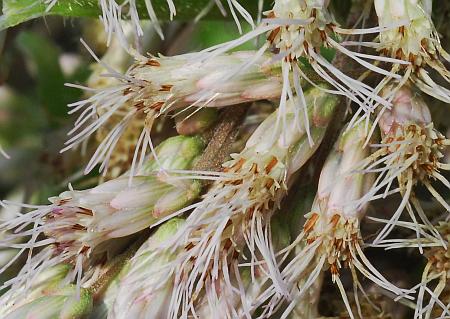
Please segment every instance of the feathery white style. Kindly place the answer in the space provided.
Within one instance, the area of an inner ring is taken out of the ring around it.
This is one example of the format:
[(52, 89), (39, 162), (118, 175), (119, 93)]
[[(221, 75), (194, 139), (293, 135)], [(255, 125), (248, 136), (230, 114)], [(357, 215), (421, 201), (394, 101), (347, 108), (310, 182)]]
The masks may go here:
[[(255, 270), (260, 263), (258, 255), (260, 255), (268, 276), (278, 291), (282, 294), (286, 291), (278, 270), (278, 266), (270, 237), (270, 219), (286, 192), (287, 185), (291, 183), (294, 175), (314, 153), (321, 142), (339, 101), (338, 97), (324, 93), (321, 89), (312, 88), (306, 94), (311, 131), (315, 144), (311, 147), (308, 142), (304, 122), (299, 131), (295, 118), (294, 107), (296, 101), (288, 101), (286, 111), (288, 113), (286, 126), (289, 130), (289, 140), (287, 146), (282, 139), (281, 127), (276, 133), (272, 131), (278, 117), (279, 109), (266, 119), (252, 135), (241, 153), (232, 155), (233, 159), (223, 165), (227, 174), (231, 174), (232, 178), (215, 182), (199, 203), (192, 205), (194, 209), (187, 219), (185, 225), (165, 246), (166, 250), (177, 251), (176, 259), (164, 266), (166, 273), (175, 276), (175, 284), (171, 295), (170, 318), (186, 318), (191, 315), (195, 316), (197, 299), (206, 294), (209, 308), (222, 304), (220, 295), (224, 294), (231, 300), (235, 297), (242, 298), (242, 303), (248, 303), (242, 291), (243, 283), (237, 270), (241, 261), (249, 263), (253, 279)], [(140, 283), (148, 294), (165, 284), (167, 278), (161, 278), (159, 283), (147, 286), (145, 282)], [(226, 318), (236, 318), (237, 311), (232, 303), (222, 310)], [(251, 306), (246, 311), (254, 311)], [(274, 133), (278, 138), (273, 140)]]

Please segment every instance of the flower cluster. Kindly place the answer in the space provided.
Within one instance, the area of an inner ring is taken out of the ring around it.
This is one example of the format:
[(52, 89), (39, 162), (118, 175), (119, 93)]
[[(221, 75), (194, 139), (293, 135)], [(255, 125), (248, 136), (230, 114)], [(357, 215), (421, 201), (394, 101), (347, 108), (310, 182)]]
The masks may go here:
[[(255, 21), (239, 0), (227, 0), (228, 8), (241, 33), (236, 39), (197, 52), (171, 56), (144, 54), (129, 43), (134, 33), (143, 36), (142, 9), (162, 39), (165, 31), (154, 10), (155, 0), (98, 0), (109, 48), (102, 60), (83, 42), (97, 63), (87, 85), (68, 84), (87, 93), (81, 101), (69, 104), (70, 113), (79, 113), (62, 151), (94, 148), (84, 173), (91, 173), (97, 167), (104, 177), (93, 177), (99, 185), (83, 190), (70, 189), (51, 199), (49, 206), (18, 205), (29, 212), (18, 212), (0, 223), (0, 248), (15, 250), (0, 270), (0, 275), (20, 263), (20, 272), (1, 284), (0, 314), (6, 318), (190, 318), (278, 318), (307, 319), (333, 315), (351, 318), (395, 318), (396, 302), (407, 307), (414, 318), (450, 317), (449, 204), (450, 139), (439, 131), (450, 127), (447, 119), (434, 122), (437, 99), (450, 104), (450, 74), (446, 67), (450, 57), (441, 46), (439, 35), (432, 21), (432, 0), (375, 0), (367, 4), (352, 0), (348, 27), (340, 27), (334, 0), (275, 0), (270, 10), (262, 12), (263, 1), (259, 1), (260, 18)], [(413, 282), (413, 276), (398, 282), (378, 261), (389, 262), (382, 249), (399, 252), (410, 247), (419, 248), (409, 251), (426, 264), (422, 270), (419, 262), (408, 267), (423, 273), (420, 283)], [(175, 17), (177, 1), (163, 1), (171, 20)], [(203, 16), (215, 5), (224, 11), (221, 0), (211, 0), (199, 14)], [(318, 306), (327, 298), (335, 293), (328, 312)], [(255, 41), (253, 50), (239, 51), (240, 45)], [(250, 31), (242, 34), (241, 19), (253, 26)], [(1, 204), (7, 210), (16, 204), (5, 200)], [(46, 0), (50, 11), (58, 0)], [(440, 73), (442, 80), (432, 80), (432, 73)], [(363, 24), (368, 21), (376, 26), (367, 29)]]

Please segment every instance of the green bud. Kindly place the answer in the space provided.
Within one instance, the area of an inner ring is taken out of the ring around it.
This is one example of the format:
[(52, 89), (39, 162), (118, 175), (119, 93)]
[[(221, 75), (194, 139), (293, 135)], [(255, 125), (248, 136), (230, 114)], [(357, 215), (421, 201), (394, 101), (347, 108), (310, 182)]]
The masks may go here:
[(42, 319), (72, 319), (85, 318), (92, 311), (93, 305), (93, 298), (91, 294), (88, 290), (81, 288), (78, 295), (76, 286), (69, 286), (51, 295), (41, 297), (18, 308), (6, 316), (5, 319), (21, 319), (25, 318)]
[(175, 136), (163, 141), (155, 150), (157, 156), (157, 160), (152, 156), (139, 173), (142, 174), (148, 174), (151, 172), (160, 170), (160, 165), (165, 169), (180, 170), (189, 169), (193, 162), (201, 153), (204, 149), (205, 145), (201, 138), (197, 136), (190, 137), (186, 136)]
[(158, 254), (155, 258), (154, 253), (160, 246), (164, 242), (173, 236), (185, 222), (183, 218), (174, 218), (160, 226), (157, 230), (140, 248), (133, 259), (126, 265), (119, 275), (117, 286), (111, 286), (117, 296), (112, 307), (109, 311), (109, 317), (113, 317), (117, 319), (126, 318), (146, 319), (147, 318), (166, 318), (168, 314), (172, 284), (171, 280), (167, 280), (166, 284), (158, 289), (149, 294), (145, 292), (145, 288), (150, 287), (154, 284), (159, 281), (161, 277), (168, 276), (161, 267), (177, 256), (168, 252), (165, 254)]

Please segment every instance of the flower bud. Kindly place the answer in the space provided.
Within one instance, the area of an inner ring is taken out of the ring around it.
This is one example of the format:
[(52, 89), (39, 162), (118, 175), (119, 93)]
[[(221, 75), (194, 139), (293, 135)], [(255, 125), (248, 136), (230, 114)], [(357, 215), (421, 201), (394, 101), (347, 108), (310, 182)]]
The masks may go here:
[(161, 170), (184, 170), (190, 168), (195, 160), (201, 153), (206, 145), (201, 138), (197, 136), (188, 137), (184, 136), (174, 136), (159, 144), (156, 151), (157, 157), (156, 161), (152, 153), (149, 161), (146, 162), (139, 174), (144, 175)]
[[(62, 287), (68, 284), (67, 276), (71, 268), (71, 266), (67, 264), (61, 264), (45, 269), (34, 278), (29, 286), (27, 285), (17, 286), (8, 291), (0, 298), (0, 302), (2, 306), (0, 309), (0, 315), (3, 316), (9, 313), (13, 312), (27, 304), (29, 304), (42, 297), (52, 295), (59, 292)], [(19, 298), (21, 293), (25, 294), (25, 298)]]
[(325, 206), (327, 207), (325, 213), (330, 218), (337, 214), (347, 219), (357, 218), (361, 219), (365, 212), (366, 205), (361, 205), (358, 207), (357, 201), (367, 192), (369, 187), (374, 183), (373, 174), (369, 173), (355, 173), (356, 166), (370, 155), (370, 151), (368, 147), (363, 147), (367, 139), (367, 133), (368, 129), (364, 125), (360, 124), (355, 127), (342, 132), (332, 151), (329, 155), (320, 174), (317, 196), (319, 201), (315, 202), (322, 208), (317, 207), (317, 211), (323, 211)]
[[(159, 227), (155, 233), (143, 244), (129, 263), (124, 268), (119, 275), (117, 285), (115, 289), (116, 298), (112, 307), (109, 312), (109, 316), (116, 319), (127, 318), (145, 319), (146, 318), (168, 318), (169, 307), (173, 276), (165, 271), (164, 265), (169, 261), (175, 258), (176, 254), (168, 253), (161, 255), (155, 256), (155, 251), (166, 241), (175, 234), (185, 221), (179, 218), (174, 218)], [(150, 293), (146, 291), (142, 283), (151, 286), (151, 283), (159, 280), (161, 276), (168, 277), (167, 284)]]
[(18, 308), (3, 318), (8, 319), (20, 319), (25, 318), (48, 319), (58, 318), (65, 319), (80, 319), (85, 318), (91, 312), (93, 305), (93, 300), (92, 296), (88, 290), (81, 288), (78, 296), (76, 287), (71, 286), (71, 287), (64, 288), (50, 295), (41, 297)]
[(398, 127), (407, 126), (408, 124), (415, 123), (421, 125), (429, 125), (432, 121), (430, 111), (424, 100), (420, 96), (417, 92), (413, 91), (410, 87), (404, 86), (398, 90), (392, 102), (393, 106), (391, 109), (386, 109), (381, 116), (379, 123), (380, 128), (385, 135), (394, 132)]
[[(124, 74), (115, 74), (119, 83), (108, 87), (96, 90), (96, 94), (87, 99), (70, 105), (73, 109), (72, 113), (77, 111), (81, 112), (79, 117), (70, 133), (71, 137), (65, 144), (63, 151), (73, 148), (87, 139), (91, 134), (105, 127), (104, 138), (86, 171), (90, 171), (98, 162), (107, 161), (108, 154), (103, 148), (113, 148), (117, 143), (118, 139), (132, 123), (138, 122), (144, 125), (149, 133), (156, 117), (181, 109), (193, 109), (205, 107), (219, 107), (244, 103), (262, 99), (268, 99), (279, 97), (282, 87), (280, 68), (278, 63), (267, 65), (269, 55), (262, 55), (250, 65), (244, 66), (248, 59), (252, 59), (257, 52), (245, 51), (220, 55), (212, 59), (203, 59), (189, 55), (185, 55), (170, 57), (154, 57), (148, 58), (137, 54), (135, 64)], [(108, 124), (111, 117), (118, 117), (117, 124), (112, 127)], [(94, 109), (100, 115), (93, 124), (91, 116)]]

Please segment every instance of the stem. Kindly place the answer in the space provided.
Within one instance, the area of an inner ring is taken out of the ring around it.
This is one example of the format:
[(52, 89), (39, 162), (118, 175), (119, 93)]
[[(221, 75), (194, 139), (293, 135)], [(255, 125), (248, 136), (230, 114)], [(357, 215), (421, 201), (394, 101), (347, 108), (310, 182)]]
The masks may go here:
[(209, 141), (208, 145), (198, 161), (194, 166), (192, 170), (213, 171), (221, 171), (223, 162), (228, 158), (231, 151), (232, 144), (236, 139), (238, 132), (238, 128), (244, 118), (248, 108), (248, 104), (239, 104), (241, 105), (227, 107), (220, 117), (219, 121), (215, 127), (204, 133), (203, 138)]

